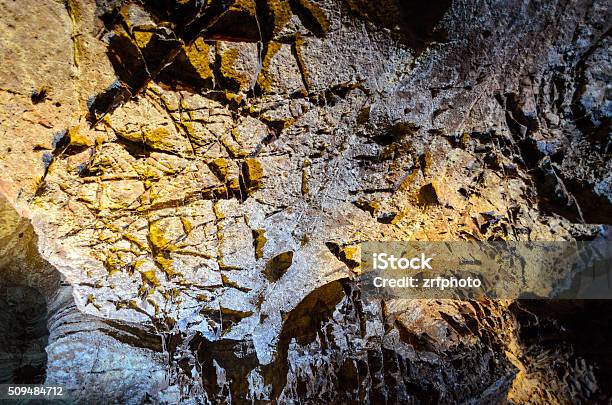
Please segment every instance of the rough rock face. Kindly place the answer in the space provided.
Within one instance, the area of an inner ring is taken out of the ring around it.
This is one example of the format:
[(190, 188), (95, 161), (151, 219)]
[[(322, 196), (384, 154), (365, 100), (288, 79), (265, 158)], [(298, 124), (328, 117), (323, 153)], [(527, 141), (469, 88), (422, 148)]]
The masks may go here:
[(67, 384), (79, 400), (126, 403), (239, 403), (265, 401), (284, 403), (536, 403), (605, 402), (611, 400), (609, 344), (586, 350), (593, 342), (574, 334), (601, 328), (589, 311), (610, 309), (605, 302), (587, 304), (382, 300), (362, 296), (359, 284), (359, 243), (370, 240), (583, 240), (609, 236), (612, 211), (610, 140), (610, 3), (605, 1), (467, 1), (335, 0), (135, 1), (101, 0), (29, 1), (0, 1), (0, 54), (5, 64), (0, 76), (2, 231), (2, 285), (23, 296), (35, 317), (15, 311), (0, 316), (1, 325), (32, 323), (26, 338), (0, 334), (0, 341), (32, 354), (31, 362), (12, 363), (0, 372), (0, 379)]

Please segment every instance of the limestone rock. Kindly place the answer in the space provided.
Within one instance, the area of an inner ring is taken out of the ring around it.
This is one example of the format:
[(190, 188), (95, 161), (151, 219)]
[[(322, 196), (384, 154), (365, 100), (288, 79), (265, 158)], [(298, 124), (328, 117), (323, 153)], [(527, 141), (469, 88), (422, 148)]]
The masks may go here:
[[(611, 210), (609, 2), (529, 2), (315, 0), (157, 1), (0, 1), (0, 102), (1, 286), (16, 285), (6, 304), (19, 300), (36, 315), (28, 317), (18, 310), (1, 314), (1, 325), (29, 324), (33, 333), (17, 345), (15, 335), (0, 335), (0, 342), (33, 354), (28, 365), (5, 353), (0, 383), (23, 375), (23, 381), (65, 384), (80, 403), (242, 403), (264, 401), (283, 403), (532, 403), (607, 402), (612, 397), (608, 373), (610, 358), (580, 350), (594, 342), (571, 333), (599, 329), (586, 311), (610, 309), (608, 304), (569, 304), (570, 316), (556, 307), (497, 301), (469, 302), (374, 300), (362, 295), (359, 283), (360, 243), (370, 240), (571, 240), (609, 236)], [(548, 339), (562, 330), (563, 341), (551, 349)]]

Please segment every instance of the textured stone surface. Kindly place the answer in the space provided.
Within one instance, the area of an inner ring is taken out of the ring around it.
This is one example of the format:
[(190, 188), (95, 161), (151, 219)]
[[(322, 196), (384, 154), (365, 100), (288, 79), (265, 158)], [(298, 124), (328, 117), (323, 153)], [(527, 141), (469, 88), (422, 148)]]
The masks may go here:
[[(610, 400), (609, 376), (599, 370), (610, 362), (576, 351), (577, 339), (558, 346), (558, 363), (546, 356), (546, 335), (556, 328), (577, 327), (572, 317), (563, 318), (555, 308), (538, 312), (511, 302), (374, 301), (361, 297), (358, 283), (359, 243), (370, 240), (559, 240), (588, 239), (608, 234), (612, 210), (610, 142), (610, 5), (604, 1), (549, 2), (419, 1), (319, 0), (153, 1), (0, 1), (0, 51), (6, 66), (0, 73), (1, 185), (7, 219), (28, 229), (30, 240), (13, 242), (30, 253), (4, 249), (2, 263), (23, 262), (56, 281), (40, 286), (49, 308), (46, 380), (71, 385), (81, 400), (95, 394), (80, 389), (94, 384), (98, 397), (117, 402), (220, 403), (274, 400), (281, 402), (490, 403), (507, 398), (518, 403), (560, 403)], [(533, 338), (525, 335), (540, 316), (555, 318)], [(8, 264), (23, 285), (32, 287), (25, 269)], [(552, 384), (559, 374), (576, 376)]]

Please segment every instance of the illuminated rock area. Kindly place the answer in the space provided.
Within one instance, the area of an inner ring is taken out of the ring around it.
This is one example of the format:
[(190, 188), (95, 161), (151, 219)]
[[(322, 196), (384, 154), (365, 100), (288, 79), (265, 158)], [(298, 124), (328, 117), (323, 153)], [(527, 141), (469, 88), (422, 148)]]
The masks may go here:
[(83, 0), (0, 0), (0, 194), (0, 289), (0, 346), (12, 348), (1, 354), (0, 382), (62, 384), (79, 402), (102, 403), (504, 403), (607, 403), (612, 396), (608, 302), (477, 301), (370, 299), (359, 286), (360, 244), (367, 241), (470, 240), (586, 240), (609, 237), (612, 212), (610, 129), (610, 4), (604, 1), (542, 2), (313, 0), (157, 1)]

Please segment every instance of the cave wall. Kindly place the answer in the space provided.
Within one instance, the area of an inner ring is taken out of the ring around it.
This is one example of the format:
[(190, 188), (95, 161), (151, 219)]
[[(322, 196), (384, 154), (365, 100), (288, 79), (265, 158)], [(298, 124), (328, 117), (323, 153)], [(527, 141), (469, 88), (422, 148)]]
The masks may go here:
[[(67, 383), (84, 400), (93, 394), (80, 388), (95, 383), (99, 397), (121, 402), (322, 402), (453, 403), (606, 401), (608, 381), (597, 356), (580, 354), (575, 340), (559, 346), (558, 363), (542, 346), (547, 336), (576, 323), (547, 310), (527, 316), (525, 307), (505, 301), (472, 302), (375, 300), (360, 296), (359, 243), (370, 240), (586, 240), (609, 235), (612, 198), (610, 190), (610, 3), (603, 1), (371, 1), (365, 0), (107, 1), (64, 0), (18, 2), (0, 1), (0, 55), (6, 66), (0, 73), (0, 191), (7, 201), (1, 210), (28, 229), (29, 241), (11, 241), (31, 253), (3, 250), (3, 272), (24, 280), (44, 270), (50, 281), (37, 286), (47, 308), (46, 321), (46, 381)], [(554, 319), (532, 339), (526, 333), (541, 317)], [(579, 314), (593, 308), (576, 306)]]

